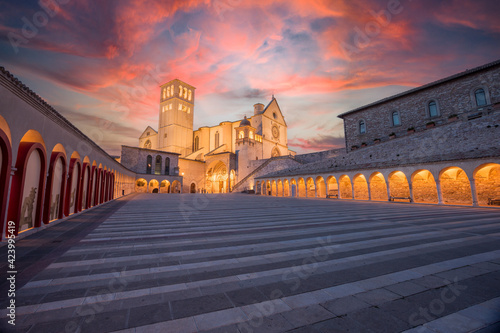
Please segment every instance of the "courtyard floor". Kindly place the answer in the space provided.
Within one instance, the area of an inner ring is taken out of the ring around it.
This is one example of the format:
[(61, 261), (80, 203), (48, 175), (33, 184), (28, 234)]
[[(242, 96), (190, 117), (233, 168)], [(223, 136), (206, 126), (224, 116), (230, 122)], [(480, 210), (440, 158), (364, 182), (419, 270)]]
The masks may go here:
[[(268, 197), (241, 194), (221, 195), (184, 194), (134, 194), (97, 207), (16, 242), (16, 327), (6, 324), (7, 282), (0, 280), (2, 317), (0, 330), (36, 333), (51, 332), (240, 332), (422, 332), (500, 332), (500, 210), (496, 209), (349, 201), (330, 199), (307, 199)], [(3, 272), (7, 271), (6, 246), (2, 246), (0, 266)]]

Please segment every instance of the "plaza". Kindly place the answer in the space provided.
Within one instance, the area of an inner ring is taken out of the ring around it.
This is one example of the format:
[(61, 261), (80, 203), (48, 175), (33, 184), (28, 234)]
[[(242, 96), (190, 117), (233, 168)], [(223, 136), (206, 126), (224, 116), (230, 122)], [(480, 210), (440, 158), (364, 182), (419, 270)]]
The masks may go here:
[[(61, 222), (20, 239), (16, 244), (16, 260), (18, 265), (15, 332), (347, 332), (497, 332), (500, 328), (500, 213), (499, 209), (330, 199), (277, 197), (236, 194), (142, 194), (134, 193), (70, 216)], [(2, 251), (1, 265), (7, 264), (6, 251)], [(2, 292), (7, 285), (2, 280)], [(1, 300), (5, 310), (7, 300)]]

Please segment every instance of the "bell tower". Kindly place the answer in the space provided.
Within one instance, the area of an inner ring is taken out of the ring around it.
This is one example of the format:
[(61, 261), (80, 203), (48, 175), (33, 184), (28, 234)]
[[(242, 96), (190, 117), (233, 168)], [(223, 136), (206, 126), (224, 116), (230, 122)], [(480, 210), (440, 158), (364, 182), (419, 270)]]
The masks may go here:
[(181, 154), (181, 156), (185, 156), (191, 153), (193, 140), (193, 121), (195, 90), (196, 88), (188, 84), (177, 79), (171, 81), (160, 86), (160, 103), (158, 132), (159, 138), (158, 140), (159, 144), (158, 149)]

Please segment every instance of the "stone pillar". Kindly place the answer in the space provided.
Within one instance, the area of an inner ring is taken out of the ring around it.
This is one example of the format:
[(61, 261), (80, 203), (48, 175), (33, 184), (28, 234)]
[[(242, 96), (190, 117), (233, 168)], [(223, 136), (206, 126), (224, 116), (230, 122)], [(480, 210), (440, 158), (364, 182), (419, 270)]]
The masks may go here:
[(371, 198), (371, 192), (370, 183), (371, 182), (367, 181), (368, 193), (368, 199), (369, 201), (373, 200)]
[(352, 199), (355, 199), (354, 183), (354, 180), (351, 181), (352, 195)]
[(435, 182), (436, 182), (438, 198), (438, 205), (442, 205), (443, 204), (443, 200), (442, 195), (441, 186), (439, 177), (438, 177)]
[(471, 190), (472, 194), (472, 201), (473, 201), (472, 205), (475, 206), (479, 206), (478, 201), (477, 193), (476, 188), (475, 180), (473, 177), (470, 181)]
[(389, 202), (390, 200), (391, 195), (389, 181), (387, 181), (386, 184), (388, 199)]
[(413, 192), (412, 183), (410, 182), (407, 184), (409, 185), (410, 201), (412, 204), (414, 201)]

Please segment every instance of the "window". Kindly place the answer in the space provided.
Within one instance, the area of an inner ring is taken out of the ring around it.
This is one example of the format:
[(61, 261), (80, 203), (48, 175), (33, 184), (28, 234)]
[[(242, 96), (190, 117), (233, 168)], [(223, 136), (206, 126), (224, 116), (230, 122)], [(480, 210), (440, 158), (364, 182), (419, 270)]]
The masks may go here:
[(244, 137), (244, 131), (240, 131), (239, 134), (239, 139), (243, 139)]
[(253, 131), (250, 131), (249, 134), (249, 138), (253, 140), (254, 138)]
[(169, 175), (170, 167), (170, 159), (171, 158), (167, 157), (165, 159), (165, 175)]
[(428, 104), (428, 114), (430, 118), (431, 118), (439, 116), (439, 111), (438, 106), (436, 102), (437, 101), (430, 101)]
[(188, 95), (188, 100), (191, 101), (192, 97), (192, 92), (193, 91), (189, 90)]
[(151, 142), (149, 139), (145, 142), (144, 147), (144, 148), (149, 149), (151, 148)]
[(160, 175), (161, 173), (162, 167), (162, 157), (159, 155), (157, 155), (155, 165), (155, 173), (156, 175)]
[(361, 134), (365, 134), (366, 132), (366, 124), (364, 120), (360, 120), (359, 123), (359, 133)]
[(215, 148), (219, 147), (219, 143), (221, 142), (219, 142), (220, 136), (218, 130), (215, 135)]
[(197, 151), (199, 150), (199, 138), (197, 135), (194, 140), (194, 149), (192, 150)]
[(400, 126), (401, 124), (400, 116), (398, 111), (394, 111), (392, 114), (392, 125), (395, 126)]
[(188, 89), (186, 88), (184, 88), (184, 97), (183, 95), (184, 99), (187, 99)]
[(152, 157), (153, 156), (149, 155), (147, 157), (147, 168), (146, 172), (147, 174), (151, 174), (152, 166)]
[(482, 88), (475, 90), (475, 95), (476, 105), (479, 107), (487, 105), (487, 102), (485, 90)]
[(183, 87), (181, 86), (179, 86), (179, 97), (183, 98), (182, 97), (183, 91)]

